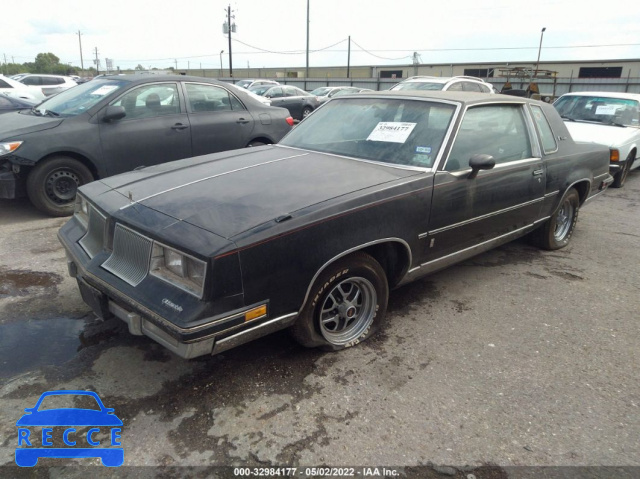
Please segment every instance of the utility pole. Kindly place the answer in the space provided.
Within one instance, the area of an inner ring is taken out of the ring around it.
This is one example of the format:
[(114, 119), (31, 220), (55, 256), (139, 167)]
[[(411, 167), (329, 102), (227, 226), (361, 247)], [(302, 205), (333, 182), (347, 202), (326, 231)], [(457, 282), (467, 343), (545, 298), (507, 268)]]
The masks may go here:
[(175, 70), (176, 72), (178, 68), (177, 65), (177, 59), (174, 59), (175, 65)]
[(229, 4), (227, 12), (228, 39), (229, 57), (229, 63), (230, 77), (233, 78), (232, 55), (232, 45), (231, 38), (232, 30), (234, 30), (235, 26), (231, 21), (231, 9)]
[(351, 38), (349, 34), (348, 39), (348, 52), (347, 71), (347, 78), (350, 78), (350, 56)]
[(310, 18), (310, 0), (307, 0), (307, 25), (306, 48), (306, 61), (305, 84), (305, 89), (306, 87), (306, 80), (309, 76), (309, 40)]
[(96, 76), (100, 74), (99, 68), (100, 66), (100, 62), (98, 56), (98, 50), (96, 46), (95, 48), (95, 58), (94, 62), (96, 65)]
[(84, 74), (83, 58), (82, 47), (81, 38), (81, 34), (80, 30), (76, 33), (78, 34), (79, 42), (80, 53), (81, 63), (81, 69)]

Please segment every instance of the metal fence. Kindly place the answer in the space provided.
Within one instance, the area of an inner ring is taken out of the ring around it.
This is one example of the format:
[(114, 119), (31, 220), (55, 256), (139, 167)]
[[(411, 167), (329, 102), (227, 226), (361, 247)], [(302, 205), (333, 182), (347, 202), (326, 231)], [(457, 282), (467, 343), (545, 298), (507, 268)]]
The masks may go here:
[[(540, 78), (536, 79), (541, 95), (558, 96), (569, 92), (592, 91), (624, 92), (631, 93), (640, 93), (640, 78), (570, 78)], [(295, 86), (307, 91), (311, 91), (319, 87), (332, 86), (351, 86), (376, 90), (387, 90), (400, 81), (396, 79), (367, 78), (307, 78), (269, 78), (282, 84)], [(529, 78), (510, 78), (509, 81), (514, 89), (526, 89), (529, 84)], [(484, 79), (495, 87), (498, 92), (508, 80), (504, 76)], [(221, 78), (222, 81), (235, 83), (241, 79)]]

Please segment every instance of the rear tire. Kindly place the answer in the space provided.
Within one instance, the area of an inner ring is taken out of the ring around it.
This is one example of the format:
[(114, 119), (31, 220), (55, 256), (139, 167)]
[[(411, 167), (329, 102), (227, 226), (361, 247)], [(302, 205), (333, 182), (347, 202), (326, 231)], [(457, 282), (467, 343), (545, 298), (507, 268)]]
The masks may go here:
[(361, 252), (357, 252), (338, 260), (323, 271), (313, 284), (306, 304), (297, 320), (290, 329), (295, 340), (306, 347), (318, 347), (330, 351), (342, 350), (360, 343), (372, 335), (383, 321), (387, 306), (389, 291), (386, 275), (379, 263), (369, 255)]
[(558, 207), (552, 216), (538, 229), (531, 233), (531, 238), (534, 244), (544, 249), (551, 250), (556, 250), (564, 247), (568, 244), (576, 225), (578, 217), (580, 201), (579, 195), (576, 189), (571, 188), (562, 199)]
[(76, 194), (78, 187), (94, 180), (90, 170), (79, 161), (65, 156), (56, 156), (38, 163), (32, 170), (27, 179), (27, 194), (32, 204), (38, 209), (52, 216), (68, 216), (73, 213)]
[(307, 106), (303, 108), (302, 113), (302, 119), (306, 118), (313, 110), (311, 107)]

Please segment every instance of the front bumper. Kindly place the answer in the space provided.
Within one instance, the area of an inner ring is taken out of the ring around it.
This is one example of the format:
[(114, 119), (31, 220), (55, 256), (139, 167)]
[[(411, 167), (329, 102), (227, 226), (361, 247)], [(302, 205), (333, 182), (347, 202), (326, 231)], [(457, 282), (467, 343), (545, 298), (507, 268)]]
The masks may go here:
[(9, 169), (1, 168), (0, 171), (0, 199), (12, 199), (22, 197), (25, 195), (24, 183), (20, 181), (14, 172)]
[(197, 327), (183, 328), (160, 316), (113, 287), (87, 270), (82, 263), (66, 246), (63, 238), (58, 236), (66, 251), (69, 275), (76, 278), (83, 299), (92, 309), (97, 316), (105, 319), (114, 316), (126, 322), (130, 333), (149, 337), (182, 358), (189, 359), (200, 356), (217, 354), (232, 348), (289, 326), (297, 318), (297, 312), (270, 319), (267, 314), (245, 323), (245, 313), (259, 305), (252, 305), (199, 321)]

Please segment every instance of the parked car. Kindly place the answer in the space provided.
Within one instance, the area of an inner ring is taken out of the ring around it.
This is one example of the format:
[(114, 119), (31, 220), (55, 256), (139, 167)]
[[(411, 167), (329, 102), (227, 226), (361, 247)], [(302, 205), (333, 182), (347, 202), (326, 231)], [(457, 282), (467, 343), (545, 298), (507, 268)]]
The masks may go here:
[(39, 87), (45, 96), (51, 96), (78, 85), (71, 77), (59, 75), (35, 74), (28, 74), (18, 79), (18, 81), (26, 85), (31, 86)]
[(294, 123), (287, 110), (265, 106), (241, 91), (229, 88), (226, 83), (195, 77), (129, 75), (95, 79), (52, 97), (30, 111), (0, 115), (0, 198), (14, 198), (27, 194), (34, 205), (46, 213), (59, 216), (72, 214), (77, 187), (96, 179), (142, 167), (208, 153), (278, 142)]
[(378, 92), (333, 99), (291, 131), (279, 144), (201, 157), (108, 178), (81, 187), (74, 216), (58, 233), (67, 254), (70, 274), (76, 277), (83, 298), (102, 318), (113, 315), (127, 322), (131, 333), (147, 335), (184, 358), (215, 354), (279, 329), (291, 327), (294, 337), (305, 346), (337, 350), (358, 344), (370, 336), (383, 321), (390, 289), (531, 232), (538, 245), (551, 250), (566, 247), (574, 231), (580, 206), (604, 191), (612, 180), (608, 172), (608, 149), (598, 145), (575, 144), (553, 106), (532, 100), (482, 94), (430, 92)]
[(38, 102), (31, 101), (21, 98), (12, 96), (12, 94), (8, 93), (0, 93), (0, 114), (16, 111), (20, 110), (33, 108)]
[(356, 93), (366, 93), (373, 92), (374, 90), (366, 88), (353, 87), (349, 87), (349, 88), (341, 90), (337, 92), (333, 95), (333, 97), (337, 97), (351, 94)]
[(437, 91), (460, 91), (477, 92), (493, 94), (496, 93), (492, 85), (479, 78), (468, 76), (442, 77), (423, 76), (413, 76), (395, 85), (389, 90), (396, 91), (416, 90)]
[(41, 89), (34, 87), (30, 87), (19, 82), (11, 78), (0, 75), (0, 93), (9, 93), (13, 97), (19, 98), (36, 102), (40, 102), (46, 98)]
[(297, 120), (301, 120), (307, 116), (321, 104), (317, 97), (294, 86), (280, 85), (278, 86), (262, 86), (251, 88), (250, 91), (256, 94), (264, 97), (270, 99), (271, 105), (288, 109), (292, 117)]
[(271, 80), (255, 79), (246, 79), (238, 81), (235, 85), (241, 88), (248, 90), (254, 87), (263, 86), (272, 86), (279, 85), (279, 82)]
[(371, 90), (354, 87), (344, 86), (340, 86), (338, 87), (324, 87), (318, 88), (312, 91), (311, 94), (317, 96), (320, 104), (321, 104), (338, 95), (344, 95), (348, 94), (357, 93), (363, 90), (373, 91)]
[(597, 143), (608, 146), (610, 150), (610, 169), (614, 178), (613, 187), (623, 187), (630, 170), (640, 167), (640, 161), (636, 161), (640, 144), (640, 94), (605, 92), (580, 92), (562, 95), (554, 104), (563, 119), (574, 140)]

